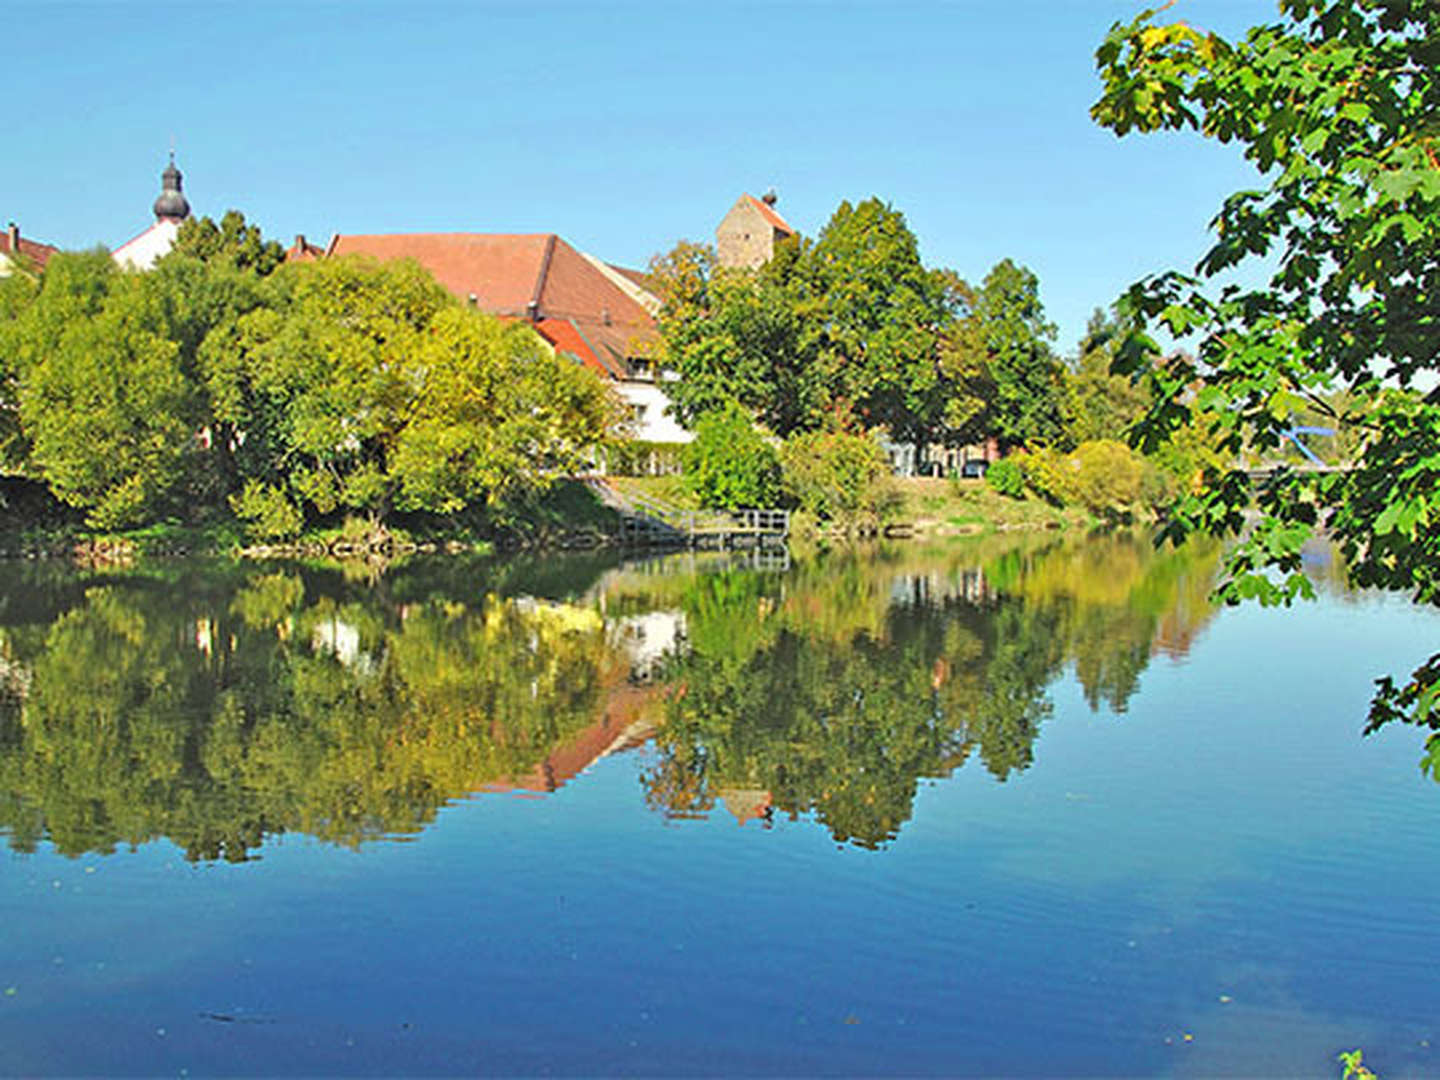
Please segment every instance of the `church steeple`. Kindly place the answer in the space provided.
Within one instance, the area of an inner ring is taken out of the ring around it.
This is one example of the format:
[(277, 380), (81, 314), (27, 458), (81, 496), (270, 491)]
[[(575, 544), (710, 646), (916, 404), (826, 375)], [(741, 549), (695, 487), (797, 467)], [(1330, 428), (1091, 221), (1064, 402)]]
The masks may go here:
[(175, 164), (172, 149), (168, 165), (162, 174), (162, 191), (153, 205), (153, 211), (158, 221), (166, 221), (181, 222), (190, 215), (190, 207), (182, 191), (182, 174)]

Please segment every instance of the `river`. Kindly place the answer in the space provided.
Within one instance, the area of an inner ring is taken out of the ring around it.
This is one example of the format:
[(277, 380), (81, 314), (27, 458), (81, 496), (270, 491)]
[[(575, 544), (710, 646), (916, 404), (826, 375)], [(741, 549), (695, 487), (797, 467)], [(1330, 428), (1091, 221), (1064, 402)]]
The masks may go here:
[(1144, 538), (1032, 536), (790, 558), (779, 554), (422, 559), (385, 567), (177, 560), (90, 570), (45, 561), (0, 563), (0, 1074), (1115, 1075), (1340, 1075), (1335, 1054), (1358, 1046), (1386, 1079), (1439, 1072), (1440, 790), (1418, 770), (1422, 733), (1400, 727), (1360, 736), (1374, 677), (1407, 671), (1434, 649), (1440, 617), (1391, 598), (1345, 592), (1323, 551), (1314, 560), (1320, 599), (1291, 611), (1211, 607), (1217, 548), (1154, 549)]

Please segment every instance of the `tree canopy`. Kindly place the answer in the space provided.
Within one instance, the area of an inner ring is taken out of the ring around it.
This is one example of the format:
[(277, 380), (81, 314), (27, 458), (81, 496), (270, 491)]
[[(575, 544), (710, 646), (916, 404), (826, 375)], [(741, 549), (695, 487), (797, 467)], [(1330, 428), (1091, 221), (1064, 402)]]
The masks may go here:
[(953, 318), (946, 277), (922, 265), (917, 240), (900, 212), (875, 197), (853, 205), (843, 201), (814, 242), (799, 236), (782, 242), (769, 262), (756, 270), (720, 268), (710, 247), (684, 243), (652, 262), (652, 280), (665, 303), (659, 318), (667, 364), (680, 378), (667, 386), (681, 420), (688, 421), (732, 402), (746, 409), (777, 435), (835, 427), (886, 427), (897, 441), (926, 442), (943, 436), (946, 396), (945, 371), (938, 357), (940, 334)]
[(530, 328), (465, 308), (416, 263), (339, 259), (279, 264), (280, 249), (233, 210), (220, 223), (185, 222), (176, 247), (146, 273), (122, 271), (105, 252), (55, 255), (37, 281), (17, 275), (0, 289), (0, 470), (41, 478), (61, 501), (84, 510), (90, 525), (113, 530), (234, 511), (265, 539), (292, 536), (310, 521), (349, 511), (378, 520), (392, 510), (446, 513), (524, 500), (580, 466), (617, 421), (616, 404), (598, 377), (553, 352)]
[[(1237, 43), (1183, 23), (1161, 24), (1152, 12), (1113, 28), (1096, 55), (1105, 90), (1092, 115), (1116, 133), (1190, 129), (1240, 147), (1265, 178), (1263, 186), (1230, 195), (1214, 221), (1215, 241), (1192, 274), (1168, 272), (1139, 281), (1125, 296), (1125, 310), (1147, 327), (1162, 326), (1178, 339), (1194, 343), (1194, 355), (1163, 356), (1152, 335), (1136, 334), (1121, 351), (1120, 366), (1148, 382), (1155, 401), (1140, 431), (1150, 445), (1204, 412), (1233, 460), (1243, 447), (1276, 448), (1302, 406), (1363, 433), (1354, 469), (1324, 473), (1289, 472), (1257, 493), (1261, 519), (1231, 554), (1225, 596), (1283, 603), (1311, 591), (1301, 566), (1301, 548), (1322, 521), (1341, 543), (1355, 584), (1406, 591), (1419, 603), (1440, 603), (1440, 391), (1434, 381), (1440, 344), (1440, 11), (1431, 0), (1280, 0), (1280, 22), (1253, 28)], [(1250, 493), (1244, 473), (1212, 469), (1209, 482), (1178, 505), (1169, 532), (1238, 531)], [(1440, 659), (1438, 654), (1401, 685), (1383, 678), (1371, 712), (1371, 728), (1399, 716), (1440, 729)], [(1259, 259), (1260, 284), (1218, 283), (1228, 270)], [(1432, 736), (1424, 767), (1440, 774), (1440, 735)]]

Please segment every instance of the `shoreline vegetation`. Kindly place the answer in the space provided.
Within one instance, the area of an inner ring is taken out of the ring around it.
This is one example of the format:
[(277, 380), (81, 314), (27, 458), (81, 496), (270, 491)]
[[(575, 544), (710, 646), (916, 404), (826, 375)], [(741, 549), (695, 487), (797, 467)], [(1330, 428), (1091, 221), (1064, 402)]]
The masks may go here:
[[(96, 564), (126, 562), (142, 556), (226, 555), (245, 559), (294, 558), (362, 559), (420, 554), (490, 553), (495, 551), (612, 548), (623, 547), (620, 512), (599, 502), (581, 481), (561, 484), (529, 513), (483, 533), (458, 516), (379, 523), (353, 516), (335, 527), (311, 529), (286, 542), (257, 543), (246, 539), (233, 521), (193, 524), (161, 523), (130, 531), (107, 531), (86, 527), (83, 517), (48, 497), (41, 486), (9, 479), (2, 487), (4, 523), (0, 528), (0, 559), (61, 558)], [(931, 478), (894, 478), (884, 516), (842, 530), (801, 511), (794, 512), (791, 541), (800, 544), (857, 542), (876, 537), (923, 540), (1006, 532), (1088, 530), (1104, 523), (1077, 507), (1061, 508), (1036, 498), (1016, 499), (1000, 495), (980, 481)], [(623, 496), (662, 501), (682, 509), (700, 509), (679, 476), (612, 478), (611, 482)]]

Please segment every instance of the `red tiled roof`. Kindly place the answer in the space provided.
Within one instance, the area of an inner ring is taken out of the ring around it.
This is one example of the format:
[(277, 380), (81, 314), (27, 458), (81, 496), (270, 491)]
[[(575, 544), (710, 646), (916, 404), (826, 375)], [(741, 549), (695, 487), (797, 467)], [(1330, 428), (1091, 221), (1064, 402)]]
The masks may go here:
[(745, 197), (772, 227), (789, 235), (794, 235), (796, 230), (787, 223), (769, 204), (746, 193)]
[(285, 253), (286, 261), (312, 261), (325, 255), (327, 250), (310, 242), (302, 235), (297, 235), (295, 242)]
[(570, 354), (595, 371), (612, 378), (623, 378), (626, 373), (622, 357), (616, 358), (609, 351), (602, 348), (597, 351), (573, 319), (542, 318), (534, 327), (557, 351)]
[[(58, 248), (19, 236), (18, 241), (19, 254), (32, 260), (40, 270), (43, 270), (49, 258), (57, 252)], [(0, 254), (8, 255), (13, 253), (8, 229), (0, 231)]]
[(640, 288), (649, 290), (649, 274), (644, 271), (637, 270), (606, 263), (611, 269), (632, 282)]
[(641, 353), (657, 337), (653, 318), (635, 299), (556, 234), (451, 234), (336, 235), (326, 254), (361, 254), (380, 259), (414, 258), (453, 294), (465, 301), (474, 296), (477, 307), (501, 316), (533, 319), (548, 341), (616, 379), (625, 374), (624, 358)]

